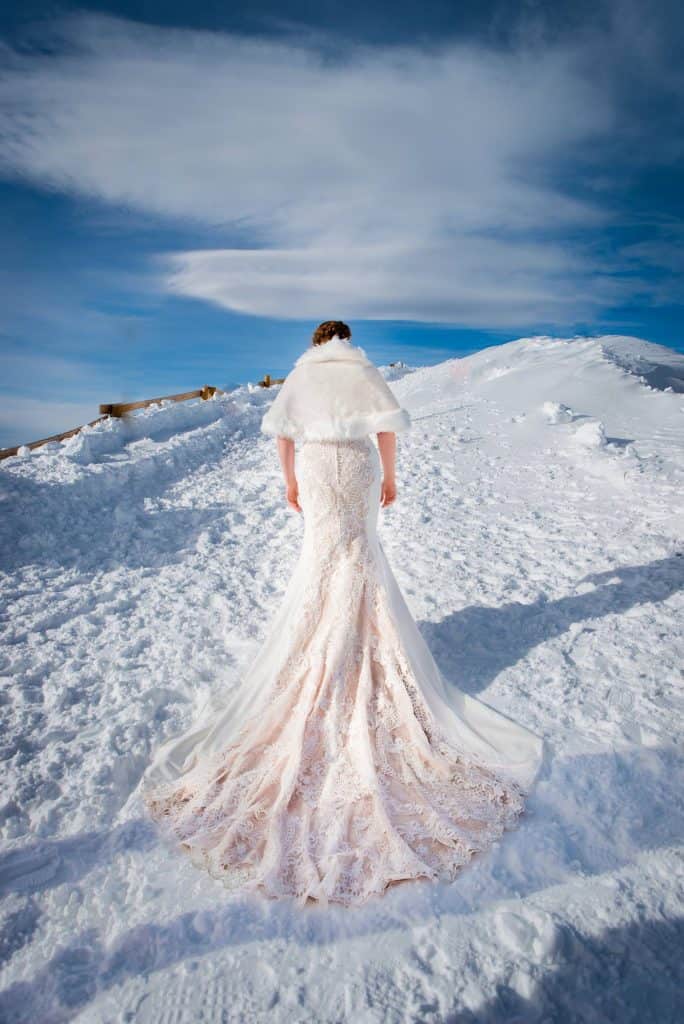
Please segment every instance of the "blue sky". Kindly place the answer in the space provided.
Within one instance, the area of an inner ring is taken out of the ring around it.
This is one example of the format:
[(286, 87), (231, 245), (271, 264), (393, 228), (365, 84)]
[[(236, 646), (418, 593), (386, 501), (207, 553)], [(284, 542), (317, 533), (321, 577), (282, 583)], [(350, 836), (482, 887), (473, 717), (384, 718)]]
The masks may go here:
[(3, 243), (0, 255), (0, 446), (32, 440), (96, 417), (100, 402), (142, 398), (210, 384), (226, 385), (287, 372), (321, 319), (343, 318), (375, 362), (428, 363), (529, 334), (632, 334), (684, 351), (682, 120), (684, 77), (681, 43), (684, 18), (675, 2), (543, 3), (261, 3), (98, 3), (80, 7), (30, 0), (0, 13), (0, 211)]

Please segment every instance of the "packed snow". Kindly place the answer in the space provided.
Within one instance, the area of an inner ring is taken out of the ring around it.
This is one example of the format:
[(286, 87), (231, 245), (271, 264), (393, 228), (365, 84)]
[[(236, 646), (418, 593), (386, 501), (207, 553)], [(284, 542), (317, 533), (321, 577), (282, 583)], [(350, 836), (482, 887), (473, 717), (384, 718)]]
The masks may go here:
[(308, 907), (231, 894), (160, 841), (141, 804), (138, 783), (156, 745), (187, 727), (210, 701), (235, 684), (258, 648), (299, 554), (303, 521), (286, 503), (275, 442), (258, 430), (274, 392), (251, 384), (212, 398), (150, 407), (123, 421), (106, 420), (62, 443), (51, 443), (0, 462), (3, 713), (0, 881), (0, 1019), (4, 1022), (340, 1022), (666, 1022), (680, 1020), (684, 926), (682, 610), (684, 575), (684, 356), (638, 339), (532, 337), (426, 367), (382, 367), (414, 425), (397, 439), (397, 503), (380, 511), (379, 534), (406, 599), (447, 679), (545, 737), (546, 759), (519, 826), (448, 885), (420, 881), (397, 887), (360, 909)]

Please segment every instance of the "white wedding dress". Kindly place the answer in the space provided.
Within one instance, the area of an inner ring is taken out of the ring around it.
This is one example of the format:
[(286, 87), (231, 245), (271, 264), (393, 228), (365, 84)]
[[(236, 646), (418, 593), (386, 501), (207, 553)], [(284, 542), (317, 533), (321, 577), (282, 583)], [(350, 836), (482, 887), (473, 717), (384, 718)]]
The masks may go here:
[(411, 879), (453, 880), (475, 853), (486, 850), (522, 814), (525, 794), (540, 769), (543, 740), (499, 712), (445, 682), (400, 591), (377, 535), (382, 465), (374, 439), (302, 440), (296, 451), (296, 473), (305, 526), (300, 557), (264, 642), (234, 693), (191, 730), (162, 747), (143, 781), (148, 812), (197, 864), (231, 889), (299, 900), (360, 904), (395, 883)]

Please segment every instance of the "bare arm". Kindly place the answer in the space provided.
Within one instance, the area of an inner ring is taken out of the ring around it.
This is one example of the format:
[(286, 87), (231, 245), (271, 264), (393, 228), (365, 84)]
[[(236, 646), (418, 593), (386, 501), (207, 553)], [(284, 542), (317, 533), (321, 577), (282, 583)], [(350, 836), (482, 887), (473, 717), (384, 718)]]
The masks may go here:
[(395, 464), (396, 458), (396, 433), (391, 431), (377, 432), (378, 445), (383, 471), (383, 478), (381, 486), (380, 505), (386, 506), (392, 503), (396, 498)]
[(295, 473), (295, 443), (293, 439), (278, 435), (277, 440), (278, 451), (286, 487), (286, 496), (288, 505), (298, 511), (302, 511), (298, 498), (298, 486)]

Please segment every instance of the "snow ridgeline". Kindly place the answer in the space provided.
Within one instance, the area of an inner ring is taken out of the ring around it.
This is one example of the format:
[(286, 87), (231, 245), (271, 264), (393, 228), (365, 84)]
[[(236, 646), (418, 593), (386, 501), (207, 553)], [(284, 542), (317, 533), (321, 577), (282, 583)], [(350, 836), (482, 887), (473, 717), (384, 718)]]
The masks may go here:
[(358, 914), (303, 912), (253, 899), (230, 900), (218, 884), (160, 845), (138, 802), (137, 783), (156, 745), (190, 725), (204, 704), (235, 683), (273, 613), (298, 554), (302, 522), (286, 505), (274, 441), (258, 432), (271, 392), (248, 387), (211, 399), (142, 410), (127, 424), (110, 421), (75, 438), (0, 463), (3, 725), (0, 878), (0, 1020), (9, 1024), (259, 1022), (474, 1022), (574, 1020), (669, 1024), (677, 1020), (684, 910), (682, 696), (684, 398), (679, 392), (651, 388), (641, 371), (660, 383), (677, 375), (683, 357), (635, 339), (528, 338), (428, 367), (383, 369), (414, 422), (398, 444), (398, 503), (381, 515), (379, 533), (409, 602), (447, 678), (544, 736), (550, 755), (521, 826), (468, 868), (453, 886), (401, 886)]
[[(146, 439), (158, 441), (158, 446), (151, 455), (164, 459), (162, 442), (212, 424), (220, 423), (221, 431), (240, 430), (258, 433), (260, 419), (274, 394), (256, 384), (233, 387), (228, 394), (215, 393), (209, 400), (196, 399), (183, 402), (167, 400), (133, 412), (125, 419), (110, 418), (91, 426), (85, 426), (77, 435), (60, 442), (51, 442), (32, 450), (26, 445), (21, 446), (11, 466), (16, 470), (16, 461), (58, 456), (70, 463), (86, 466), (117, 454), (134, 442)], [(457, 376), (473, 385), (487, 382), (516, 371), (524, 373), (539, 367), (539, 355), (543, 363), (555, 348), (564, 347), (579, 366), (578, 354), (591, 356), (583, 360), (586, 369), (600, 359), (624, 370), (627, 377), (654, 391), (684, 392), (684, 354), (636, 338), (617, 336), (562, 338), (537, 336), (519, 339), (457, 359), (464, 369)], [(549, 422), (563, 422), (586, 417), (586, 412), (575, 413), (562, 403), (546, 400), (541, 406)], [(60, 463), (50, 459), (34, 473), (38, 479), (76, 479), (59, 468)], [(414, 368), (400, 363), (380, 368), (389, 382), (397, 382)], [(605, 444), (604, 430), (600, 424), (595, 436), (603, 435), (595, 447)], [(210, 432), (206, 432), (207, 446), (211, 448)], [(187, 436), (194, 447), (199, 438)], [(558, 387), (557, 373), (552, 385)]]

